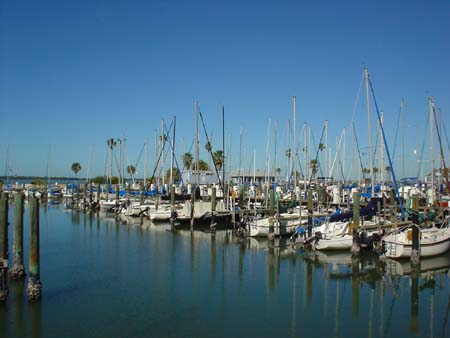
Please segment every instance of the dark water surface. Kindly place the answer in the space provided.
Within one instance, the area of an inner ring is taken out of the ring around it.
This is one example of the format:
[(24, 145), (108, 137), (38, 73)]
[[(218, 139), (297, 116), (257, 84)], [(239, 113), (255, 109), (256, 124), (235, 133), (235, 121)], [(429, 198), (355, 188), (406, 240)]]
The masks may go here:
[[(62, 206), (41, 206), (41, 278), (43, 285), (42, 301), (30, 305), (27, 301), (24, 282), (10, 282), (10, 292), (6, 304), (0, 305), (0, 337), (233, 337), (450, 337), (449, 313), (450, 308), (449, 274), (450, 254), (422, 261), (420, 278), (411, 278), (409, 262), (379, 262), (374, 256), (353, 261), (349, 253), (330, 254), (305, 252), (285, 245), (284, 241), (238, 240), (230, 232), (219, 231), (215, 234), (199, 231), (179, 230), (173, 233), (168, 224), (154, 225), (148, 221), (124, 220), (68, 211)], [(28, 272), (28, 208), (25, 210), (25, 259)], [(10, 259), (12, 255), (12, 226), (10, 226)], [(13, 210), (10, 208), (10, 223), (13, 224)]]

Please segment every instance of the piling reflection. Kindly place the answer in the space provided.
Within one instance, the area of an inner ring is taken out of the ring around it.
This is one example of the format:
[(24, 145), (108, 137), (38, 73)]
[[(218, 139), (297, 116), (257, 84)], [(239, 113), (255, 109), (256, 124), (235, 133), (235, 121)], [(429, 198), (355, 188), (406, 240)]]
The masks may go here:
[[(76, 212), (63, 214), (70, 224), (65, 227), (58, 220), (58, 234), (81, 245), (72, 244), (63, 250), (72, 250), (72, 256), (82, 259), (87, 271), (75, 263), (54, 257), (67, 252), (56, 252), (43, 244), (43, 262), (52, 262), (53, 266), (44, 268), (44, 282), (48, 281), (48, 291), (59, 296), (51, 298), (44, 295), (41, 303), (28, 305), (23, 295), (24, 287), (11, 288), (8, 303), (0, 308), (0, 320), (7, 325), (0, 325), (0, 337), (45, 336), (50, 332), (61, 332), (52, 326), (54, 315), (60, 320), (61, 304), (71, 302), (80, 314), (73, 313), (77, 319), (89, 315), (98, 315), (101, 321), (105, 312), (112, 317), (128, 312), (132, 315), (122, 317), (128, 326), (141, 325), (141, 332), (155, 326), (168, 327), (165, 335), (182, 336), (189, 322), (200, 326), (204, 319), (212, 326), (227, 330), (225, 323), (233, 323), (233, 330), (220, 332), (219, 336), (227, 336), (251, 326), (255, 336), (274, 335), (274, 322), (280, 336), (389, 337), (401, 335), (408, 336), (447, 337), (449, 330), (450, 297), (449, 285), (450, 254), (422, 260), (420, 266), (416, 268), (407, 261), (381, 260), (375, 255), (352, 256), (350, 252), (333, 252), (307, 251), (289, 245), (289, 240), (278, 238), (274, 240), (235, 237), (230, 230), (211, 231), (207, 228), (197, 228), (193, 231), (169, 223), (155, 224), (145, 218), (119, 217), (94, 213), (76, 216)], [(105, 296), (109, 297), (109, 304), (118, 304), (116, 308), (110, 309), (102, 303)], [(65, 274), (55, 277), (60, 264)], [(159, 331), (151, 336), (165, 336), (163, 331)], [(67, 278), (68, 268), (76, 270)], [(81, 220), (85, 226), (73, 226)], [(156, 319), (148, 325), (149, 316)], [(115, 330), (119, 323), (110, 323)], [(54, 231), (55, 227), (50, 226), (47, 231)], [(65, 292), (68, 284), (71, 292)], [(93, 319), (89, 325), (97, 325)], [(120, 289), (125, 295), (117, 294)]]

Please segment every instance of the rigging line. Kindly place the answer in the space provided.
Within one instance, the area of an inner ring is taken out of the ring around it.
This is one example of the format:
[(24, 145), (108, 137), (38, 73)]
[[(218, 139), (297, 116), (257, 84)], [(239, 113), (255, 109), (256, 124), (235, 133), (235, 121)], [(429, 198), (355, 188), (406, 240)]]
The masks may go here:
[[(424, 132), (424, 137), (423, 139), (422, 146), (419, 159), (419, 163), (418, 168), (417, 177), (419, 180), (419, 177), (422, 165), (424, 149), (425, 147), (425, 134)], [(430, 119), (426, 118), (425, 127), (427, 131), (428, 128), (429, 120)]]
[(450, 151), (450, 146), (449, 139), (448, 137), (446, 127), (444, 122), (443, 124), (444, 134), (446, 138), (447, 143), (448, 151)]
[(145, 142), (141, 150), (137, 160), (135, 164), (135, 168), (137, 168), (138, 165), (141, 158), (143, 152), (145, 148), (147, 142)]
[(358, 102), (359, 102), (360, 95), (363, 84), (364, 78), (364, 72), (362, 72), (359, 89), (358, 90), (357, 95), (354, 102), (352, 116), (351, 123), (354, 123), (354, 119)]
[(400, 107), (399, 112), (399, 114), (398, 115), (396, 127), (394, 140), (394, 144), (392, 156), (394, 159), (395, 161), (396, 146), (397, 148), (398, 133), (400, 122), (401, 114), (402, 110)]
[[(293, 155), (298, 155), (293, 157), (295, 158), (296, 156), (299, 167), (300, 173), (304, 177), (303, 170), (298, 154), (298, 150), (300, 145), (300, 143), (299, 141), (297, 145), (294, 144), (294, 153)], [(294, 168), (294, 162), (293, 160), (292, 169), (290, 172), (289, 181), (289, 183), (291, 179), (293, 174)], [(288, 121), (291, 132), (291, 136), (292, 134), (292, 127), (289, 119)], [(301, 130), (300, 135), (303, 133), (304, 129), (304, 124)], [(292, 152), (291, 151), (291, 155), (292, 157)]]
[[(183, 181), (179, 166), (176, 156), (174, 156), (175, 163), (177, 170), (178, 168), (179, 174), (180, 172), (179, 179), (180, 179), (182, 184), (184, 184), (184, 181)], [(173, 151), (174, 151), (170, 137), (168, 137), (169, 144), (172, 150)], [(166, 132), (168, 136), (170, 132), (170, 130), (169, 129), (168, 131), (166, 127)]]
[(211, 156), (214, 166), (215, 171), (219, 182), (219, 186), (222, 190), (223, 192), (222, 184), (220, 176), (218, 172), (216, 161), (213, 155), (212, 150), (212, 145), (209, 139), (207, 131), (205, 125), (202, 113), (199, 110), (199, 113), (204, 131), (206, 139), (210, 146), (208, 150)]
[[(316, 149), (315, 161), (315, 165), (320, 168), (318, 158), (320, 149), (318, 148), (320, 147), (316, 147), (317, 151)], [(320, 141), (319, 140), (319, 145), (322, 144), (323, 139), (325, 130), (325, 126), (324, 124), (322, 131)], [(309, 181), (311, 182), (311, 181), (313, 177), (313, 171), (311, 171), (311, 173)], [(313, 143), (314, 141), (314, 146), (316, 146), (315, 143), (314, 136), (312, 133)]]
[(435, 126), (436, 127), (439, 144), (440, 150), (441, 159), (443, 167), (445, 178), (446, 183), (448, 191), (450, 189), (450, 185), (448, 177), (447, 169), (445, 161), (443, 149), (442, 145), (441, 132), (438, 125), (436, 117), (436, 113), (434, 107), (433, 105), (433, 111)]
[[(154, 169), (152, 174), (150, 177), (150, 181), (146, 186), (144, 181), (145, 189), (145, 190), (143, 194), (142, 195), (142, 200), (144, 199), (144, 195), (148, 192), (150, 185), (151, 187), (151, 182), (155, 176), (156, 171), (157, 171), (162, 154), (164, 150), (164, 147), (161, 147), (157, 161), (154, 167)], [(171, 128), (173, 121), (172, 121), (170, 125), (169, 132)], [(168, 129), (166, 128), (165, 128), (166, 130)]]
[(361, 173), (362, 171), (363, 180), (365, 180), (365, 171), (362, 169), (364, 169), (363, 164), (361, 153), (359, 145), (359, 142), (356, 134), (355, 127), (354, 123), (352, 123), (353, 132), (355, 139), (360, 165)]
[[(399, 205), (399, 206), (402, 216), (403, 221), (405, 216), (404, 211), (402, 199), (401, 199), (395, 174), (395, 170), (394, 170), (391, 157), (387, 143), (386, 136), (381, 121), (381, 117), (379, 112), (378, 105), (376, 100), (374, 91), (372, 83), (370, 79), (370, 77), (368, 82), (369, 82), (377, 114), (379, 124), (380, 124), (384, 143), (387, 157), (389, 162), (389, 165), (391, 168), (390, 172), (392, 176), (393, 180), (392, 179), (393, 182)], [(374, 189), (374, 187), (371, 188)]]

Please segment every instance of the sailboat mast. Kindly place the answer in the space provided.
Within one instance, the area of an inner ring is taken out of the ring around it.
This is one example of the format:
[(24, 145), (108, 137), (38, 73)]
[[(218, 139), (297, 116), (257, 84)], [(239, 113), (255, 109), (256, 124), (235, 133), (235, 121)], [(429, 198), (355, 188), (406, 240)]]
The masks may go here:
[(379, 169), (381, 173), (380, 180), (381, 178), (381, 186), (385, 185), (384, 184), (385, 177), (384, 176), (384, 147), (382, 144), (382, 130), (384, 123), (384, 113), (382, 110), (381, 115), (379, 130), (380, 148), (380, 169)]
[(402, 99), (400, 105), (401, 122), (402, 134), (402, 175), (404, 179), (406, 177), (405, 170), (405, 132), (404, 113), (404, 99)]
[(143, 179), (144, 187), (145, 189), (146, 184), (146, 180), (148, 160), (148, 136), (146, 139), (145, 145), (144, 162)]
[(294, 156), (293, 163), (294, 181), (294, 192), (297, 185), (297, 174), (296, 167), (298, 152), (297, 154), (297, 149), (296, 130), (296, 96), (293, 96), (293, 122), (294, 126), (293, 131), (293, 140), (294, 146), (293, 144)]
[(196, 145), (195, 152), (195, 157), (196, 165), (195, 163), (196, 173), (196, 184), (199, 185), (199, 143), (198, 124), (198, 101), (195, 101), (195, 141)]
[(239, 152), (239, 157), (238, 174), (238, 183), (244, 183), (243, 182), (243, 181), (241, 182), (241, 175), (242, 157), (242, 135), (243, 131), (242, 130), (242, 126), (240, 129), (240, 135)]
[(430, 148), (431, 170), (431, 190), (432, 192), (431, 203), (434, 203), (434, 184), (435, 186), (434, 177), (435, 164), (434, 153), (434, 131), (433, 133), (434, 127), (433, 129), (434, 121), (434, 104), (433, 99), (431, 96), (429, 99), (429, 103), (430, 125)]
[(368, 69), (364, 68), (365, 79), (366, 89), (367, 111), (368, 117), (368, 126), (369, 148), (370, 169), (371, 181), (371, 195), (373, 198), (374, 194), (374, 177), (373, 156), (373, 146), (372, 142), (371, 121), (370, 105), (369, 86), (369, 76)]
[(222, 191), (223, 197), (225, 200), (225, 191), (224, 187), (225, 177), (225, 136), (225, 130), (224, 123), (225, 125), (224, 114), (224, 106), (222, 106), (222, 151), (223, 149), (222, 158), (222, 179), (221, 181), (223, 182)]
[[(325, 166), (326, 174), (328, 177), (329, 173), (329, 159), (328, 142), (328, 120), (326, 120), (325, 123)], [(326, 183), (328, 180), (327, 178), (327, 180)]]
[(174, 183), (173, 167), (174, 161), (175, 142), (176, 121), (176, 116), (175, 115), (173, 120), (174, 122), (173, 134), (171, 152), (171, 159), (170, 178), (170, 183), (172, 187)]

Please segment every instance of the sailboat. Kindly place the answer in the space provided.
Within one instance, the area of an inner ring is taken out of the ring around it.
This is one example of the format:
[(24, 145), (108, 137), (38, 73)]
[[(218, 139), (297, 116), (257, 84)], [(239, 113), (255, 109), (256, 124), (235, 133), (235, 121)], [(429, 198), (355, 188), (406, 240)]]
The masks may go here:
[[(419, 242), (420, 247), (419, 251), (420, 257), (425, 257), (436, 256), (446, 252), (450, 249), (450, 232), (449, 219), (448, 216), (439, 227), (434, 226), (430, 228), (420, 229)], [(411, 226), (401, 228), (397, 231), (385, 236), (383, 240), (385, 245), (385, 255), (389, 258), (404, 258), (411, 257), (412, 247), (412, 230)]]

